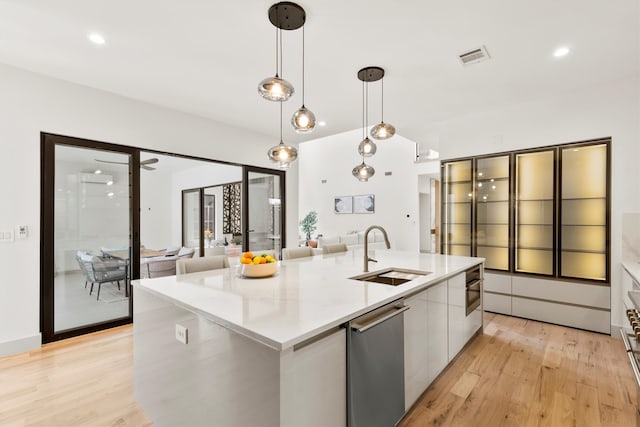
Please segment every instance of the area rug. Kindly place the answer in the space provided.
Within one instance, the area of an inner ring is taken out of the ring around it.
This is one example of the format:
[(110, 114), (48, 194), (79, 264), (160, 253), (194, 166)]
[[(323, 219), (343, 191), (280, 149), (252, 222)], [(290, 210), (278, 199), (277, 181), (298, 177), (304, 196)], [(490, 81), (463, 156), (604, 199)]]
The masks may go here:
[[(100, 293), (99, 301), (107, 303), (113, 303), (122, 301), (126, 301), (128, 298), (125, 294), (124, 282), (121, 282), (120, 291), (116, 283), (103, 283)], [(94, 292), (98, 291), (94, 287)]]

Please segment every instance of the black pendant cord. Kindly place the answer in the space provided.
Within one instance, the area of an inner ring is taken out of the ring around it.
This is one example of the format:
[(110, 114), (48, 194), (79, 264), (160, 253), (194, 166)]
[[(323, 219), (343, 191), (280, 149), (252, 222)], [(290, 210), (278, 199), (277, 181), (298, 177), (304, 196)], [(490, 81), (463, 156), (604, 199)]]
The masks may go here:
[(365, 137), (365, 98), (364, 79), (362, 82), (362, 139), (366, 138)]
[(282, 39), (282, 30), (280, 29), (278, 29), (279, 37), (280, 57), (280, 75), (283, 79), (283, 69), (282, 65), (283, 61), (282, 56), (283, 58)]
[(381, 87), (382, 91), (381, 96), (381, 104), (382, 102), (381, 109), (381, 121), (383, 124), (384, 120), (384, 78), (382, 78), (381, 81)]
[(302, 105), (304, 108), (305, 102), (305, 31), (304, 26), (303, 24), (302, 31)]
[(276, 77), (279, 77), (279, 56), (278, 37), (278, 29), (276, 26), (276, 30), (275, 35), (276, 35), (275, 44), (276, 47), (275, 52), (275, 57), (276, 73)]
[(280, 139), (280, 143), (281, 145), (283, 141), (282, 138), (282, 101), (279, 102), (280, 106), (280, 114), (279, 121)]
[(366, 102), (365, 100), (366, 108), (366, 119), (365, 134), (365, 136), (368, 131), (368, 82), (365, 83), (366, 91), (365, 90), (366, 98)]

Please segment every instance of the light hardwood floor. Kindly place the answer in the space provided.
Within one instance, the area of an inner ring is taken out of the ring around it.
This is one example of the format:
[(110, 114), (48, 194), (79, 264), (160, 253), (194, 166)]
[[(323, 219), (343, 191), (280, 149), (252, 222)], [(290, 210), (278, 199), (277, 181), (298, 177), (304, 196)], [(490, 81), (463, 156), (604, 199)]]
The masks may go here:
[[(485, 314), (485, 334), (476, 338), (424, 394), (401, 424), (402, 427), (435, 425), (454, 426), (634, 426), (636, 385), (621, 341), (603, 335), (521, 319), (491, 314)], [(150, 422), (134, 402), (132, 387), (132, 327), (127, 326), (43, 346), (40, 350), (0, 359), (0, 426), (150, 426)]]

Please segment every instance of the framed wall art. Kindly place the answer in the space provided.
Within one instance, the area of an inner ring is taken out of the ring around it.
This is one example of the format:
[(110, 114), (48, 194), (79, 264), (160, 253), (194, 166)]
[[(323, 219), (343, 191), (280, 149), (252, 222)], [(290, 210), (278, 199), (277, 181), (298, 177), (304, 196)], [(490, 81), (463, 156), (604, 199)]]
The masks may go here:
[(353, 213), (353, 196), (338, 196), (334, 198), (334, 212), (338, 214)]
[(372, 193), (367, 195), (359, 195), (353, 196), (353, 213), (358, 213), (371, 214), (375, 212), (375, 197)]

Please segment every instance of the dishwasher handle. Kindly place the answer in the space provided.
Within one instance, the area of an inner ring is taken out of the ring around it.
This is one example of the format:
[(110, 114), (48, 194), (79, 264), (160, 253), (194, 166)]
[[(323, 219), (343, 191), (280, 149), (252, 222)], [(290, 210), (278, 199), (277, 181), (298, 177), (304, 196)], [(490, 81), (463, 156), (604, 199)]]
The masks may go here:
[(354, 322), (352, 321), (350, 325), (351, 329), (359, 333), (362, 333), (375, 326), (393, 317), (402, 313), (410, 308), (409, 306), (401, 305), (402, 306), (391, 307), (389, 310), (382, 313), (378, 316), (372, 318), (368, 320), (363, 323)]

